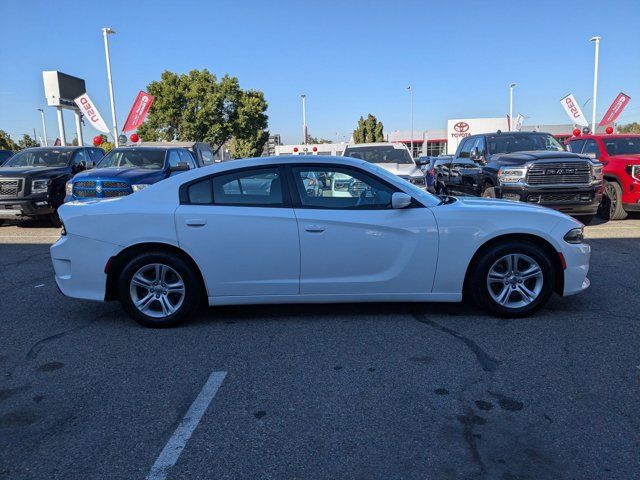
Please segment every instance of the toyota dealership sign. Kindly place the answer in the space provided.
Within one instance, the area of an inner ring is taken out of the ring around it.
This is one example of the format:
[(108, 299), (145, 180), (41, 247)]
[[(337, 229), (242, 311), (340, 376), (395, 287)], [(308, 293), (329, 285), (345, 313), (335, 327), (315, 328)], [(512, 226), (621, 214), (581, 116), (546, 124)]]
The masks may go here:
[(447, 153), (454, 154), (458, 146), (462, 139), (471, 135), (494, 132), (498, 130), (508, 131), (508, 124), (506, 118), (478, 118), (474, 119), (456, 119), (448, 120), (447, 137)]

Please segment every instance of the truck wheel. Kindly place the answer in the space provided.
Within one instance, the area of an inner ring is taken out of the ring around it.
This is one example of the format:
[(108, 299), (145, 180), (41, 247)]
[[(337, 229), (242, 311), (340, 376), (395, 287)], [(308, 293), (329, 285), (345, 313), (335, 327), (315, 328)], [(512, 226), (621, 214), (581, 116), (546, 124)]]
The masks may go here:
[(476, 303), (495, 315), (503, 317), (524, 317), (537, 311), (547, 302), (553, 292), (555, 284), (555, 269), (548, 253), (532, 242), (510, 240), (490, 247), (471, 267), (467, 285), (468, 291)]
[(624, 220), (628, 215), (622, 205), (622, 189), (618, 183), (614, 181), (605, 181), (604, 188), (604, 192), (601, 203), (598, 210), (598, 215), (605, 220)]
[(596, 215), (581, 215), (583, 216), (579, 216), (575, 217), (575, 218), (586, 226), (590, 224), (595, 216)]
[(47, 219), (51, 226), (55, 228), (59, 228), (63, 225), (57, 213), (52, 213), (47, 216)]
[(5, 220), (1, 219), (0, 220), (0, 226), (2, 226), (5, 222)]
[(182, 322), (198, 307), (202, 294), (200, 283), (196, 273), (189, 264), (177, 255), (162, 251), (156, 251), (138, 255), (129, 261), (124, 267), (118, 279), (120, 301), (124, 309), (135, 321), (144, 326), (154, 328), (175, 326)]
[(496, 194), (495, 189), (491, 184), (487, 183), (486, 185), (485, 183), (484, 189), (482, 193), (482, 197), (485, 198), (496, 198)]

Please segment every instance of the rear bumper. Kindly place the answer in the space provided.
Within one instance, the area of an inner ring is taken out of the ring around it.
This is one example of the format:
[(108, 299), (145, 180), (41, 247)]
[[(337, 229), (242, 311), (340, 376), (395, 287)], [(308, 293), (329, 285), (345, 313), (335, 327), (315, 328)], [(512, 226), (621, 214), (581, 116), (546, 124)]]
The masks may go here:
[(570, 215), (591, 215), (595, 214), (602, 199), (602, 186), (598, 185), (594, 186), (569, 188), (565, 187), (535, 187), (523, 185), (524, 186), (501, 186), (497, 192), (497, 196), (504, 199), (539, 205), (557, 210)]
[(55, 274), (55, 281), (60, 291), (66, 296), (90, 300), (104, 301), (106, 288), (106, 276), (104, 269), (110, 257), (114, 256), (121, 250), (120, 246), (71, 234), (67, 234), (59, 239), (55, 244), (50, 247), (50, 251)]
[(17, 218), (27, 216), (35, 216), (51, 214), (55, 212), (55, 207), (51, 205), (47, 196), (46, 195), (41, 197), (35, 197), (27, 199), (13, 200), (0, 199), (0, 219), (4, 219)]

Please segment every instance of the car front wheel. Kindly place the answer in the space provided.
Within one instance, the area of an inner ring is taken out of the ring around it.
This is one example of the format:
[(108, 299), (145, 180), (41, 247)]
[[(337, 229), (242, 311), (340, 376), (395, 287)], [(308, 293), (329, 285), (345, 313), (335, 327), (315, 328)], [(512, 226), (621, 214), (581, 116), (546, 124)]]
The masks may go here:
[(490, 247), (481, 256), (472, 267), (470, 281), (468, 285), (469, 290), (476, 303), (488, 310), (493, 314), (504, 317), (521, 317), (529, 315), (540, 309), (548, 300), (553, 293), (555, 282), (555, 268), (547, 252), (534, 243), (523, 241), (510, 241)]
[(139, 255), (130, 260), (123, 269), (119, 279), (119, 297), (124, 310), (135, 320), (143, 326), (152, 327), (169, 327), (177, 325), (185, 320), (198, 306), (201, 296), (200, 283), (195, 273), (190, 265), (177, 255), (163, 252), (154, 252)]
[(605, 181), (602, 200), (598, 210), (598, 215), (605, 220), (624, 220), (628, 215), (624, 209), (622, 203), (622, 188), (616, 181)]

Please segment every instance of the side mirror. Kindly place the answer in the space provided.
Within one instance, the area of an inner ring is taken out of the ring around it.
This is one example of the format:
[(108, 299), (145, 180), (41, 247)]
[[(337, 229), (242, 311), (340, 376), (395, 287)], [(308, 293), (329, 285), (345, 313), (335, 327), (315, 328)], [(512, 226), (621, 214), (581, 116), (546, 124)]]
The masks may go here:
[(86, 162), (86, 169), (91, 169), (95, 168), (95, 164), (97, 164), (93, 161), (90, 161)]
[(176, 165), (170, 167), (170, 171), (173, 172), (189, 171), (189, 164), (185, 162), (181, 162)]
[(85, 170), (86, 170), (86, 163), (84, 160), (77, 163), (72, 166), (72, 172), (75, 173), (81, 172)]
[(470, 159), (475, 162), (480, 164), (484, 164), (485, 162), (484, 156), (480, 153), (476, 146), (474, 147), (470, 153)]
[(394, 192), (392, 195), (392, 208), (397, 209), (401, 209), (406, 207), (410, 205), (412, 200), (411, 196), (405, 193), (401, 192)]

